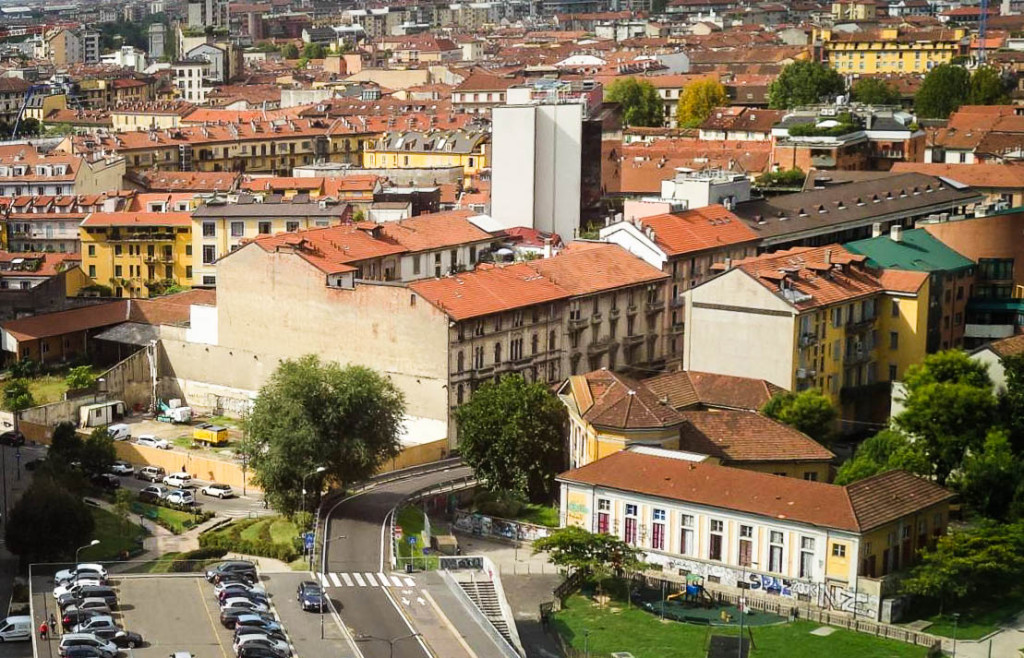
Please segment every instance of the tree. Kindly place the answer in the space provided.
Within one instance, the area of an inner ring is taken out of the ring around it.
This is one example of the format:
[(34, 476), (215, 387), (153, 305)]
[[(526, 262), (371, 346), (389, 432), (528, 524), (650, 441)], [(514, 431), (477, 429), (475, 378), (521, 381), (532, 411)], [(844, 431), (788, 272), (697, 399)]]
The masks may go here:
[(999, 413), (1002, 425), (1007, 429), (1014, 452), (1018, 454), (1024, 452), (1024, 354), (1004, 356), (1001, 361), (1004, 370), (1006, 381), (1006, 388), (999, 396)]
[(325, 57), (328, 52), (324, 45), (315, 43), (308, 43), (303, 46), (302, 55), (305, 59), (321, 59)]
[(796, 106), (819, 103), (828, 98), (842, 94), (845, 90), (844, 78), (834, 70), (823, 64), (811, 61), (797, 61), (786, 66), (769, 88), (769, 106), (774, 109), (788, 109)]
[(897, 89), (890, 83), (882, 78), (874, 77), (865, 77), (856, 81), (850, 88), (852, 100), (869, 105), (894, 105), (900, 103), (900, 95)]
[(832, 427), (838, 413), (832, 402), (817, 389), (807, 389), (798, 393), (785, 392), (775, 395), (762, 407), (761, 412), (767, 416), (791, 426), (822, 443), (827, 443), (832, 431)]
[(902, 583), (906, 591), (939, 600), (940, 609), (948, 603), (957, 601), (974, 594), (984, 596), (1007, 591), (1007, 584), (1019, 582), (1024, 573), (1024, 523), (1002, 524), (983, 522), (983, 523), (939, 537), (934, 547), (921, 551), (920, 562)]
[(895, 419), (896, 425), (920, 443), (923, 452), (934, 466), (934, 475), (939, 485), (944, 485), (949, 476), (962, 462), (969, 449), (980, 449), (996, 418), (997, 404), (985, 366), (973, 360), (960, 350), (949, 350), (926, 356), (923, 363), (910, 367), (904, 379), (907, 392), (904, 402), (904, 411)]
[(38, 562), (49, 562), (72, 559), (75, 549), (90, 541), (94, 528), (93, 516), (81, 498), (50, 478), (37, 474), (32, 483), (18, 500), (11, 512), (6, 529), (6, 547), (20, 557), (23, 565)]
[(84, 472), (90, 475), (94, 475), (108, 472), (111, 466), (116, 459), (116, 451), (112, 437), (105, 427), (98, 427), (92, 431), (90, 435), (82, 444), (80, 461)]
[(69, 390), (79, 390), (91, 388), (97, 379), (90, 366), (79, 366), (71, 369), (65, 377), (65, 384)]
[(260, 391), (245, 422), (246, 438), (245, 450), (256, 482), (276, 509), (290, 516), (300, 508), (304, 476), (306, 488), (316, 493), (309, 498), (318, 499), (321, 475), (312, 475), (320, 465), (326, 469), (322, 477), (343, 485), (371, 477), (380, 466), (399, 452), (401, 427), (405, 410), (404, 398), (392, 382), (369, 368), (358, 366), (342, 367), (332, 362), (322, 362), (313, 354), (282, 362)]
[(555, 475), (563, 468), (563, 431), (566, 421), (565, 406), (540, 383), (528, 384), (520, 375), (507, 375), (497, 383), (488, 383), (479, 388), (468, 401), (457, 409), (455, 414), (459, 429), (459, 448), (463, 459), (492, 492), (524, 497), (534, 502), (550, 501)]
[(132, 490), (125, 487), (117, 489), (115, 496), (114, 510), (119, 520), (120, 532), (123, 536), (129, 525), (129, 519), (133, 504), (136, 498), (136, 493)]
[(20, 379), (13, 379), (6, 383), (3, 388), (3, 396), (4, 406), (8, 411), (17, 412), (35, 406), (35, 401), (27, 381), (19, 378)]
[(54, 428), (50, 448), (47, 454), (47, 460), (62, 466), (66, 466), (76, 461), (80, 461), (83, 449), (83, 443), (77, 433), (74, 425), (69, 422), (61, 422)]
[(918, 444), (912, 441), (901, 431), (886, 428), (863, 442), (858, 448), (853, 458), (842, 464), (837, 473), (835, 483), (841, 485), (847, 484), (884, 472), (898, 469), (921, 475), (931, 475), (932, 467)]
[(629, 126), (659, 127), (664, 125), (664, 111), (661, 99), (656, 89), (650, 82), (630, 77), (617, 79), (607, 87), (605, 96), (608, 101), (618, 103), (622, 109), (624, 122)]
[(967, 101), (971, 90), (970, 77), (966, 69), (960, 66), (949, 64), (942, 64), (932, 69), (925, 77), (914, 99), (914, 107), (918, 118), (935, 118), (944, 119)]
[(956, 478), (955, 485), (963, 501), (984, 517), (1001, 521), (1020, 517), (1021, 506), (1024, 501), (1024, 462), (1015, 456), (1006, 432), (999, 430), (989, 431), (982, 449), (968, 453), (963, 462), (961, 471)]
[(676, 117), (677, 123), (680, 127), (696, 127), (705, 121), (712, 113), (714, 109), (728, 104), (729, 100), (725, 87), (718, 81), (714, 79), (706, 79), (694, 82), (685, 87), (677, 105)]
[(983, 66), (978, 68), (971, 74), (969, 91), (967, 103), (973, 105), (994, 105), (1006, 103), (1010, 100), (1007, 91), (1007, 86), (999, 70), (990, 66)]
[(283, 46), (281, 50), (282, 56), (285, 59), (297, 59), (299, 56), (299, 50), (297, 46), (292, 43), (288, 43)]
[(555, 565), (588, 572), (597, 582), (599, 593), (603, 581), (611, 574), (621, 577), (625, 573), (637, 570), (641, 565), (641, 550), (612, 535), (604, 533), (592, 533), (578, 526), (569, 526), (553, 531), (549, 536), (533, 541), (533, 553), (548, 551), (550, 561)]

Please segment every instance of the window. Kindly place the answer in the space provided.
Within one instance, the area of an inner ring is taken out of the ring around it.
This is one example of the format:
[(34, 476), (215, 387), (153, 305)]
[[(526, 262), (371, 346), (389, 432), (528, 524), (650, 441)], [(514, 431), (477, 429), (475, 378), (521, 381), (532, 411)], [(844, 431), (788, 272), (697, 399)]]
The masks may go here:
[(846, 558), (846, 545), (837, 543), (832, 543), (832, 556), (839, 558)]
[(889, 341), (889, 349), (895, 350), (898, 349), (899, 343), (899, 336), (898, 332), (890, 332)]
[(202, 280), (204, 286), (215, 286), (215, 276), (203, 276)]
[(889, 364), (888, 369), (889, 377), (889, 381), (896, 381), (898, 373), (898, 366), (895, 364)]
[(548, 351), (552, 351), (555, 349), (556, 333), (554, 330), (550, 330), (548, 337)]
[(684, 555), (692, 555), (694, 551), (694, 516), (687, 514), (680, 514), (680, 521), (681, 530), (680, 535), (680, 547), (679, 552)]
[(719, 520), (712, 519), (710, 523), (709, 548), (708, 555), (709, 559), (721, 561), (722, 557), (724, 522)]
[(777, 531), (771, 531), (769, 534), (769, 560), (768, 571), (776, 573), (781, 573), (783, 569), (784, 533)]
[(88, 268), (88, 274), (90, 278), (95, 278), (96, 276), (96, 266), (94, 265), (89, 265)]
[(484, 349), (481, 345), (474, 348), (474, 368), (478, 369), (483, 368), (484, 360)]
[(211, 245), (203, 245), (202, 256), (202, 260), (203, 264), (212, 264), (216, 259), (216, 250), (215, 246)]
[(95, 245), (89, 245), (88, 248), (88, 255), (91, 256), (95, 256), (96, 254)]
[(462, 373), (464, 370), (464, 352), (460, 350), (457, 355), (457, 373)]
[(260, 221), (258, 224), (258, 232), (261, 234), (271, 234), (271, 222), (267, 221)]
[(663, 509), (655, 509), (652, 513), (652, 525), (651, 548), (657, 550), (664, 550), (665, 546), (665, 531), (666, 511)]
[(185, 246), (185, 255), (188, 256), (192, 256), (192, 246), (193, 245), (189, 244)]
[(244, 236), (244, 222), (238, 221), (234, 221), (230, 223), (230, 236), (236, 238)]
[(739, 525), (739, 541), (738, 562), (740, 566), (747, 567), (752, 566), (753, 543), (753, 527), (749, 525)]
[(121, 277), (123, 273), (123, 270), (121, 265), (115, 265), (114, 271), (115, 277)]
[(609, 533), (609, 524), (611, 505), (609, 499), (598, 499), (598, 507), (597, 530), (598, 533)]
[(531, 339), (531, 355), (535, 355), (538, 353), (539, 345), (539, 336), (537, 333), (533, 333)]
[(419, 275), (421, 272), (421, 263), (422, 255), (415, 255), (412, 257), (413, 267), (413, 271), (414, 275)]
[(215, 237), (216, 233), (216, 226), (214, 222), (203, 222), (202, 229), (202, 233), (203, 237)]
[(628, 544), (635, 545), (637, 542), (637, 518), (638, 506), (634, 504), (625, 504), (625, 525), (624, 523), (625, 532), (624, 541)]
[(464, 388), (462, 384), (457, 385), (457, 404), (461, 405), (464, 400)]
[(813, 574), (815, 539), (810, 537), (801, 537), (801, 549), (799, 571), (799, 578), (811, 578)]
[(119, 256), (122, 255), (123, 250), (121, 245), (115, 245), (115, 256)]
[(193, 275), (193, 270), (192, 266), (186, 266), (185, 270), (186, 272), (186, 277), (187, 279), (191, 279)]
[(494, 364), (497, 365), (501, 363), (502, 357), (502, 347), (500, 341), (499, 343), (495, 343), (494, 348)]
[(809, 481), (817, 481), (818, 477), (818, 473), (814, 471), (803, 472), (803, 479)]

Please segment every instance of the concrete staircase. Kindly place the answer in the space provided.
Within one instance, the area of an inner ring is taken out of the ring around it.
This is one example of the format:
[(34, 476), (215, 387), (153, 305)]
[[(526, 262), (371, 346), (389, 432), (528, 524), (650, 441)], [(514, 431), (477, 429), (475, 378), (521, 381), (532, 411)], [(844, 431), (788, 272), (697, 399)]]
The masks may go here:
[(513, 646), (512, 636), (509, 630), (508, 621), (504, 618), (494, 585), (490, 580), (474, 580), (460, 580), (459, 585), (473, 602), (501, 635)]

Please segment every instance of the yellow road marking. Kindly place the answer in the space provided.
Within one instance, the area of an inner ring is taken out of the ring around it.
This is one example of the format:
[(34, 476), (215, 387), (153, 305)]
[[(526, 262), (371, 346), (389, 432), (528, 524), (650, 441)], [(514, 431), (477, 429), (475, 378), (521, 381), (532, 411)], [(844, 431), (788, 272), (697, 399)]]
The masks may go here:
[(211, 624), (218, 646), (221, 650), (223, 658), (229, 658), (229, 657), (220, 639), (217, 623), (214, 619), (211, 613), (204, 593), (198, 578), (195, 582), (205, 609)]

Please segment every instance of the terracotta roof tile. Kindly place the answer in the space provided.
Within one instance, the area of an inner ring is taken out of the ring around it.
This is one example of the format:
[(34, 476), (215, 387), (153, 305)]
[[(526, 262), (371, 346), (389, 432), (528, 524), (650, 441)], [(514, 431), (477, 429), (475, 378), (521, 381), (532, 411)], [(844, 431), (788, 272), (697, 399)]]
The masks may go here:
[(835, 455), (808, 436), (789, 426), (752, 411), (721, 410), (717, 411), (685, 411), (680, 413), (687, 421), (682, 427), (680, 437), (680, 449), (716, 457), (731, 462), (776, 461), (830, 461)]
[(858, 523), (862, 532), (867, 531), (914, 512), (953, 498), (952, 493), (932, 482), (903, 471), (893, 470), (845, 486)]
[(307, 229), (295, 232), (285, 232), (257, 237), (253, 242), (268, 252), (283, 248), (290, 249), (322, 271), (329, 274), (352, 271), (356, 268), (352, 264), (357, 262), (407, 252), (406, 248), (380, 235), (379, 226), (368, 222), (363, 226), (352, 224), (343, 224), (327, 227)]
[(410, 283), (410, 288), (429, 302), (445, 311), (453, 320), (464, 320), (524, 307), (569, 298), (570, 293), (538, 273), (526, 264), (521, 263), (502, 267), (488, 266), (478, 266), (476, 270), (449, 277)]
[(1024, 334), (1020, 334), (997, 340), (990, 343), (986, 346), (1000, 357), (1004, 357), (1024, 353)]
[(0, 325), (4, 333), (9, 334), (19, 341), (27, 341), (118, 324), (128, 319), (128, 300), (123, 300), (51, 313), (46, 313), (9, 321)]
[(94, 212), (89, 214), (81, 225), (87, 227), (121, 227), (144, 226), (160, 226), (191, 227), (192, 223), (191, 214), (187, 212)]
[(670, 427), (680, 425), (683, 421), (683, 417), (669, 405), (664, 403), (647, 388), (640, 383), (625, 376), (606, 370), (596, 370), (581, 376), (574, 376), (575, 383), (588, 386), (592, 404), (579, 410), (583, 418), (595, 426), (625, 430), (650, 429)]
[(477, 227), (467, 219), (475, 213), (460, 210), (440, 213), (426, 214), (403, 220), (383, 223), (381, 229), (383, 235), (406, 248), (410, 252), (417, 252), (459, 245), (488, 241), (493, 239), (492, 235)]
[(891, 269), (882, 269), (878, 277), (880, 282), (885, 290), (894, 292), (915, 293), (922, 287), (929, 277), (929, 273), (922, 271), (914, 271)]
[(527, 262), (528, 266), (575, 296), (667, 279), (668, 275), (617, 245), (602, 243), (573, 242), (555, 256)]
[(750, 227), (734, 214), (719, 204), (674, 213), (645, 217), (639, 220), (645, 228), (653, 228), (655, 242), (670, 256), (696, 252), (718, 248), (728, 245), (758, 241), (759, 237)]

